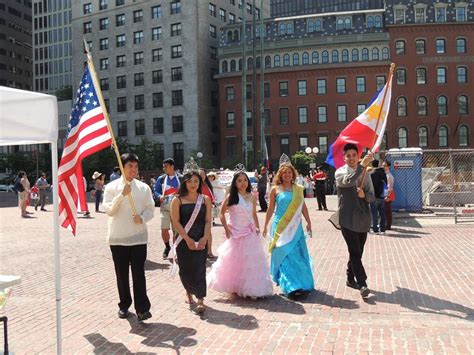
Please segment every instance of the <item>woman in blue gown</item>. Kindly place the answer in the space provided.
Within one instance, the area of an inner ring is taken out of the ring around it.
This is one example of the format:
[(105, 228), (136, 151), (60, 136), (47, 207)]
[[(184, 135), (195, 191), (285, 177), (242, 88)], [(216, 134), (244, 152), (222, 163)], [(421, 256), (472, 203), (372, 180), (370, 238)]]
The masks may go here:
[(271, 262), (270, 269), (273, 281), (278, 285), (284, 294), (290, 297), (294, 297), (314, 289), (314, 283), (311, 259), (309, 255), (302, 224), (302, 215), (308, 223), (306, 227), (308, 234), (311, 234), (311, 223), (303, 195), (303, 187), (295, 184), (296, 171), (290, 163), (282, 163), (274, 179), (274, 186), (270, 192), (269, 205), (266, 216), (265, 225), (263, 233), (267, 235), (267, 226), (275, 211), (275, 214), (270, 233), (270, 242)]

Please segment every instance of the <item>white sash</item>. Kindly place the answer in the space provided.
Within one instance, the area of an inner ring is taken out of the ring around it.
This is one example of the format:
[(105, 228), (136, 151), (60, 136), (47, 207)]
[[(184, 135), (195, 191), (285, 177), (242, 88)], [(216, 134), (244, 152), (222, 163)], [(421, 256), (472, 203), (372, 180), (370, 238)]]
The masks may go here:
[[(197, 199), (195, 207), (191, 216), (184, 228), (185, 232), (188, 233), (194, 223), (201, 208), (202, 204), (204, 200), (204, 195), (200, 194)], [(176, 240), (171, 246), (171, 252), (170, 250), (172, 261), (172, 265), (170, 269), (170, 275), (172, 278), (176, 275), (178, 267), (176, 260), (176, 249), (179, 244), (184, 238), (179, 234)]]
[(275, 246), (280, 247), (291, 242), (293, 239), (295, 235), (296, 231), (300, 224), (302, 220), (302, 211), (303, 203), (301, 203), (298, 207), (293, 217), (289, 223), (286, 227), (282, 232), (277, 241)]

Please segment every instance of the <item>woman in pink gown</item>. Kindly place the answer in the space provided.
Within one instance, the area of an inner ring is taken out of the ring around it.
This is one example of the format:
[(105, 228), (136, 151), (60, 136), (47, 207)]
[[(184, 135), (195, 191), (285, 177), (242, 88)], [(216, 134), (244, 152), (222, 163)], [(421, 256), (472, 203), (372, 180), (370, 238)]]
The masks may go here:
[[(251, 185), (245, 172), (237, 172), (233, 178), (229, 193), (224, 200), (221, 209), (220, 218), (225, 230), (226, 241), (221, 246), (218, 251), (219, 258), (213, 265), (208, 278), (209, 287), (219, 292), (226, 293), (234, 293), (242, 297), (249, 297), (254, 298), (267, 296), (273, 294), (273, 285), (270, 277), (269, 268), (261, 238), (256, 211), (256, 201), (251, 192)], [(225, 217), (225, 211), (229, 212), (229, 222)]]

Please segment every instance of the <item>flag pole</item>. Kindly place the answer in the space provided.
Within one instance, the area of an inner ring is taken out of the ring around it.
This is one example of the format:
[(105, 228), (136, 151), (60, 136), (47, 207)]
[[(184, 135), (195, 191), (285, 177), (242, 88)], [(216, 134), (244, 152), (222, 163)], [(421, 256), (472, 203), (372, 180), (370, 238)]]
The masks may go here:
[[(375, 133), (371, 146), (371, 151), (373, 150), (377, 140), (377, 131), (379, 126), (380, 120), (385, 102), (388, 89), (392, 84), (393, 75), (396, 67), (395, 63), (391, 63), (390, 69), (389, 72), (389, 78), (386, 85), (387, 85), (382, 100), (380, 111), (379, 111), (376, 123), (375, 129)], [(365, 167), (363, 173), (361, 181), (359, 188), (363, 188), (362, 187), (365, 181), (365, 179), (367, 172), (367, 167)]]
[[(91, 75), (92, 80), (95, 88), (97, 88), (96, 92), (99, 100), (100, 105), (103, 111), (107, 126), (110, 133), (114, 150), (124, 182), (126, 184), (126, 178), (124, 174), (124, 170), (122, 162), (118, 148), (110, 121), (107, 109), (104, 101), (95, 70), (93, 63), (92, 56), (89, 50), (88, 45), (85, 39), (83, 39), (85, 48), (87, 55), (87, 61)], [(132, 211), (135, 216), (137, 213), (136, 207), (131, 192), (128, 196)]]

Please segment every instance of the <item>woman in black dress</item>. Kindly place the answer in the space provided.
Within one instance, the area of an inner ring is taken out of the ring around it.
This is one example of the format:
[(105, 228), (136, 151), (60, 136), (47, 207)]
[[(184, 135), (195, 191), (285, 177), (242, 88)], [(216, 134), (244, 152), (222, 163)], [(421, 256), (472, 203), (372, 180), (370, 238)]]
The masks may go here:
[(178, 245), (176, 249), (179, 268), (179, 275), (187, 294), (187, 301), (192, 308), (195, 303), (193, 295), (197, 298), (196, 312), (200, 313), (205, 312), (204, 299), (207, 290), (206, 279), (207, 242), (211, 232), (211, 218), (212, 204), (208, 197), (203, 195), (204, 199), (194, 222), (188, 232), (185, 231), (185, 227), (192, 215), (201, 192), (202, 180), (198, 171), (191, 171), (184, 175), (177, 195), (173, 200), (171, 204), (171, 218), (174, 230), (178, 233), (175, 237), (181, 236), (183, 239)]

